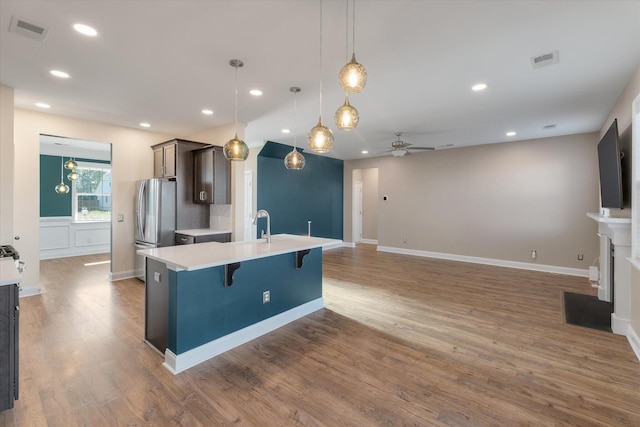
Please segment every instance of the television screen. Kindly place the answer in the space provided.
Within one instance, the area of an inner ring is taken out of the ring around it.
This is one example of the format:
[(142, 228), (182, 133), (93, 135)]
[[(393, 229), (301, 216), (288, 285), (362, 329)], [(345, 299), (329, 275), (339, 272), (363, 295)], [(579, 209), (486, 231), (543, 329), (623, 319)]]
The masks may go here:
[(617, 123), (617, 119), (615, 119), (598, 144), (598, 154), (600, 181), (601, 203), (603, 208), (612, 208), (623, 209), (623, 204), (622, 173), (621, 166), (621, 155)]

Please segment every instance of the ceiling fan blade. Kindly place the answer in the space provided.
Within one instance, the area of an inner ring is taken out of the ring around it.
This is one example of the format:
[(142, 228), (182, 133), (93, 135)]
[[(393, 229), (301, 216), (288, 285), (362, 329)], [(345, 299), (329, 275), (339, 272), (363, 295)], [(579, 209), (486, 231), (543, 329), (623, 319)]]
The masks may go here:
[(427, 150), (431, 151), (436, 149), (433, 147), (412, 147), (407, 149), (412, 150)]

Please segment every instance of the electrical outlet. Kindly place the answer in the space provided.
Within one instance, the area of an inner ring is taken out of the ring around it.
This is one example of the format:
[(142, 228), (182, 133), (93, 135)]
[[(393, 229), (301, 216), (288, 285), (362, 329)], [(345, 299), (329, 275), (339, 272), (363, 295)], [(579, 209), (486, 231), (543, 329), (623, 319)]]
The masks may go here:
[(531, 252), (531, 257), (532, 259), (536, 259), (537, 257), (537, 251), (534, 249), (532, 249)]
[(263, 292), (263, 304), (266, 304), (270, 302), (270, 290), (269, 292), (268, 290)]
[(154, 272), (154, 281), (160, 283), (161, 281), (161, 276), (160, 272)]
[(584, 259), (584, 255), (582, 254), (578, 254), (577, 257), (577, 259), (582, 261)]

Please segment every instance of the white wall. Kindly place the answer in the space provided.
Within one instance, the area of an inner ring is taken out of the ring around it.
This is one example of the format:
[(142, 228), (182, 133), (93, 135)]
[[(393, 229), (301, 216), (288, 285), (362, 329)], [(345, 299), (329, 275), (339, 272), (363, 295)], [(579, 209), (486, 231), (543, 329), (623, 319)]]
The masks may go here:
[(378, 227), (379, 225), (378, 210), (379, 193), (378, 188), (378, 168), (370, 168), (362, 170), (362, 180), (363, 184), (362, 197), (362, 209), (363, 213), (362, 218), (362, 236), (364, 240), (377, 241), (378, 239)]
[(14, 244), (13, 223), (13, 193), (14, 171), (14, 149), (13, 126), (14, 117), (13, 104), (14, 93), (12, 88), (6, 86), (0, 85), (0, 189), (0, 244)]
[[(598, 210), (597, 133), (425, 152), (397, 158), (392, 156), (346, 161), (344, 175), (345, 204), (344, 239), (351, 242), (351, 212), (352, 170), (378, 167), (379, 193), (389, 195), (389, 200), (385, 202), (378, 198), (378, 244), (386, 247), (522, 263), (556, 266), (585, 272), (598, 254), (597, 228), (595, 222), (586, 217), (586, 212), (594, 212)], [(536, 249), (538, 256), (535, 260), (530, 257), (530, 249)], [(578, 253), (584, 254), (584, 261), (577, 260)]]
[[(112, 249), (111, 270), (114, 278), (131, 276), (134, 269), (134, 248), (133, 235), (134, 199), (135, 181), (153, 176), (153, 159), (150, 146), (174, 137), (143, 130), (121, 127), (25, 110), (15, 109), (14, 114), (15, 166), (16, 164), (13, 201), (14, 233), (22, 238), (15, 244), (22, 258), (27, 264), (27, 268), (23, 275), (23, 288), (25, 294), (38, 292), (40, 287), (39, 276), (39, 248), (40, 244), (39, 227), (39, 179), (38, 174), (40, 134), (47, 134), (72, 138), (112, 143), (112, 171), (113, 175), (112, 196), (113, 219), (112, 224)], [(119, 213), (124, 215), (124, 222), (115, 221)]]

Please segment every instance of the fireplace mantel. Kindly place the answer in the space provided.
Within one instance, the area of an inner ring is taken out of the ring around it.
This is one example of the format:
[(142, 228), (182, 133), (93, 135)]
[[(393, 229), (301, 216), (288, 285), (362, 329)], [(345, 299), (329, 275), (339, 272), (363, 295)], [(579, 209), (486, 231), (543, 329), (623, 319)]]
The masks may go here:
[[(611, 317), (612, 323), (612, 331), (617, 334), (627, 335), (630, 322), (630, 293), (631, 265), (628, 260), (631, 253), (631, 218), (610, 217), (592, 213), (586, 215), (598, 223), (598, 234), (600, 238), (600, 265), (598, 295), (599, 300), (611, 301), (612, 291), (614, 310)], [(612, 249), (614, 254), (613, 263), (611, 257)], [(613, 284), (611, 279), (613, 276)]]

